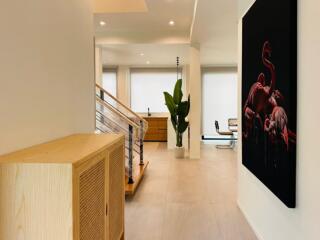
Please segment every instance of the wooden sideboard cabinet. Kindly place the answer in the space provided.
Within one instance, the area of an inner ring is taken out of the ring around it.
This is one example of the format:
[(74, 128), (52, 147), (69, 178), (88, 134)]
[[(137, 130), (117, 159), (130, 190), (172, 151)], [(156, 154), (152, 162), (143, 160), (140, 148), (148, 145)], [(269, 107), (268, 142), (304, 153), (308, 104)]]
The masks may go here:
[(124, 136), (113, 134), (78, 134), (36, 146), (0, 157), (0, 240), (14, 240), (18, 239), (31, 240), (119, 240), (124, 238), (124, 174), (125, 169), (124, 162)]
[(168, 118), (166, 117), (146, 117), (144, 118), (148, 123), (148, 129), (145, 137), (145, 141), (164, 142), (168, 141), (167, 140), (167, 122)]

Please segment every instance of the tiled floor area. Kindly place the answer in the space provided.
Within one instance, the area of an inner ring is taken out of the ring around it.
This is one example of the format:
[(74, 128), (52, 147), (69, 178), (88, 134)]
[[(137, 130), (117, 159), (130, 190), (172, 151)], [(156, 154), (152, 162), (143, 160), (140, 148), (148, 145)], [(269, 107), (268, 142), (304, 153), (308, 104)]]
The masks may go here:
[(249, 240), (257, 239), (236, 204), (236, 152), (232, 150), (217, 150), (214, 145), (202, 145), (202, 155), (200, 160), (180, 159), (175, 159), (172, 151), (167, 151), (165, 143), (148, 143), (145, 147), (145, 156), (150, 162), (145, 176), (135, 196), (126, 199), (126, 221), (125, 226), (126, 240)]

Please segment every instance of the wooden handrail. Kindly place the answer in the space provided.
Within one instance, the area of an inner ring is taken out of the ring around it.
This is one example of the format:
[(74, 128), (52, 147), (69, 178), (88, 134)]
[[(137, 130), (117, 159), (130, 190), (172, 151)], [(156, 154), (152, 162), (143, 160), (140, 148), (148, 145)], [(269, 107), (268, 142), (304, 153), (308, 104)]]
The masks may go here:
[(146, 122), (146, 120), (133, 111), (128, 107), (116, 98), (111, 94), (104, 89), (98, 84), (96, 84), (96, 87), (100, 90), (102, 91), (115, 101), (123, 107), (133, 115), (138, 118), (138, 119), (143, 121)]
[(128, 124), (137, 129), (140, 127), (137, 124), (131, 120), (126, 116), (122, 113), (116, 109), (113, 109), (115, 108), (109, 105), (109, 104), (102, 100), (97, 96), (96, 97), (97, 101), (101, 104), (106, 107), (113, 112), (118, 115), (122, 117)]

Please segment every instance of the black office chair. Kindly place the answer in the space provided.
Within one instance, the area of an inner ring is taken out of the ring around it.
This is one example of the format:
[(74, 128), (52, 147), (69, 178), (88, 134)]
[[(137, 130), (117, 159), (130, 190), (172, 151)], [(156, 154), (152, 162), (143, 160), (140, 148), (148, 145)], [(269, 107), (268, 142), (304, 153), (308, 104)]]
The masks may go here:
[[(229, 136), (230, 138), (230, 143), (227, 145), (216, 145), (217, 148), (222, 149), (233, 149), (235, 146), (235, 139), (234, 132), (236, 132), (235, 130), (227, 131), (220, 131), (219, 124), (219, 122), (217, 121), (215, 121), (215, 125), (216, 131), (219, 135), (225, 136)], [(229, 120), (228, 122), (228, 127), (230, 127), (229, 123), (231, 122)]]

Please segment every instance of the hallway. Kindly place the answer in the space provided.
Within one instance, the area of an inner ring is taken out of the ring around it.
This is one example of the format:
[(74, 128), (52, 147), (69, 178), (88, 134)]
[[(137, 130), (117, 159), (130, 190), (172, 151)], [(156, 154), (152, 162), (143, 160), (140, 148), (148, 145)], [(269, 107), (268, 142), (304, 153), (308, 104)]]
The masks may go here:
[(236, 204), (236, 195), (237, 187), (236, 176), (237, 172), (236, 165), (236, 152), (231, 150), (217, 150), (214, 145), (202, 145), (202, 153), (201, 160), (175, 159), (172, 151), (167, 151), (165, 143), (146, 143), (145, 148), (145, 158), (150, 161), (146, 174), (135, 196), (126, 198), (125, 232), (127, 240), (251, 240), (257, 239)]

